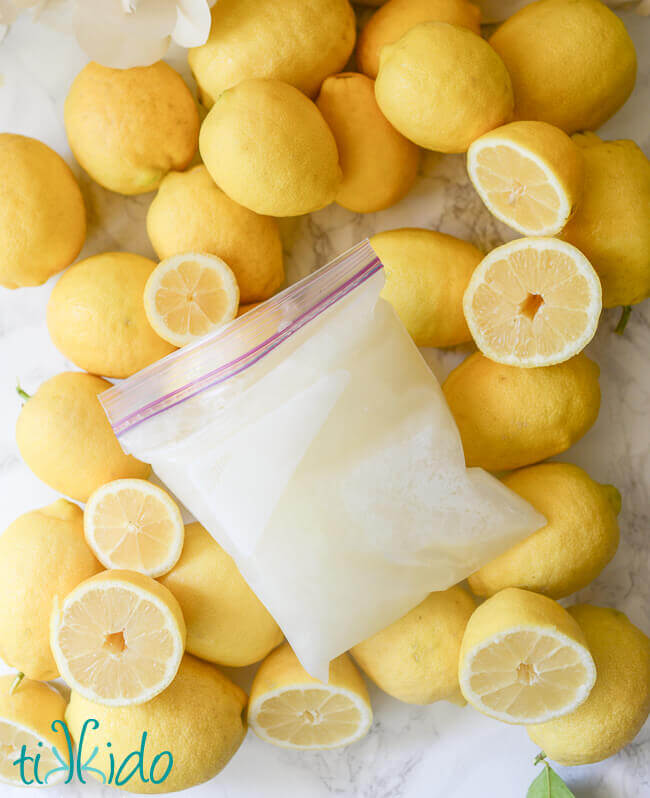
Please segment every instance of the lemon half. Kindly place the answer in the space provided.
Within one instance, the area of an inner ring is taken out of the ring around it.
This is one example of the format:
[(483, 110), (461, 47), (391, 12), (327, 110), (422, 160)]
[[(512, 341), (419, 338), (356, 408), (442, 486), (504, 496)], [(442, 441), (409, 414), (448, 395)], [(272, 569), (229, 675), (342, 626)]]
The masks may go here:
[(214, 255), (195, 253), (186, 253), (173, 256), (162, 261), (150, 275), (144, 290), (145, 311), (150, 324), (160, 337), (179, 347), (207, 334), (236, 317), (239, 301), (239, 289), (234, 274), (225, 261)]
[(556, 239), (539, 237), (519, 239), (496, 248), (485, 257), (473, 272), (463, 298), (463, 309), (468, 326), (479, 349), (488, 357), (496, 362), (519, 367), (548, 366), (563, 362), (578, 354), (595, 335), (602, 307), (601, 283), (589, 261), (576, 248)]
[(59, 605), (57, 601), (52, 613), (50, 642), (53, 654), (61, 675), (71, 688), (89, 700), (110, 706), (122, 706), (146, 702), (164, 690), (171, 682), (177, 671), (184, 651), (186, 632), (183, 617), (178, 603), (168, 589), (146, 576), (127, 570), (107, 570), (81, 583)]
[(310, 676), (302, 667), (287, 643), (271, 653), (264, 661), (257, 673), (251, 690), (248, 713), (248, 722), (255, 733), (263, 740), (282, 747), (302, 750), (335, 748), (357, 741), (367, 733), (372, 723), (372, 712), (368, 695), (363, 679), (347, 654), (342, 655), (330, 663), (329, 683), (325, 684)]
[(172, 498), (161, 488), (145, 480), (133, 479), (123, 479), (107, 483), (94, 492), (89, 499), (84, 512), (84, 530), (86, 541), (102, 564), (109, 569), (129, 569), (153, 577), (161, 576), (171, 570), (180, 557), (184, 540), (184, 526), (180, 510)]
[(578, 146), (559, 128), (544, 122), (534, 121), (518, 121), (497, 128), (476, 139), (468, 149), (467, 168), (471, 180), (484, 203), (493, 215), (514, 229), (526, 235), (555, 235), (561, 231), (577, 207), (582, 195), (584, 176), (583, 158)]
[(34, 778), (34, 756), (41, 755), (37, 773), (41, 779), (60, 766), (59, 772), (53, 772), (47, 780), (47, 786), (61, 782), (68, 774), (68, 770), (57, 760), (52, 752), (52, 747), (56, 746), (60, 751), (64, 751), (59, 735), (52, 728), (52, 722), (63, 721), (66, 703), (59, 692), (45, 683), (24, 679), (16, 686), (15, 676), (0, 676), (0, 782), (14, 786), (25, 787), (25, 781), (21, 780), (21, 768), (15, 764), (25, 746), (24, 774), (27, 781)]
[(484, 602), (473, 614), (466, 628), (461, 648), (459, 670), (460, 688), (466, 700), (482, 713), (508, 723), (519, 724), (541, 723), (571, 712), (585, 701), (595, 682), (596, 669), (582, 632), (573, 618), (555, 601), (539, 594), (515, 588), (507, 588)]

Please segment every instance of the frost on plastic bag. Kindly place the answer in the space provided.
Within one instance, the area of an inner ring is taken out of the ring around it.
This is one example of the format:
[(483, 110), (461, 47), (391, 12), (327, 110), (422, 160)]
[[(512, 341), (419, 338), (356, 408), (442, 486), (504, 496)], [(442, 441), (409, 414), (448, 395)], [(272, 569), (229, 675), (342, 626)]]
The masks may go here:
[[(430, 592), (448, 588), (545, 523), (531, 506), (481, 469), (466, 469), (460, 438), (437, 381), (390, 306), (379, 295), (384, 277), (373, 251), (366, 242), (269, 303), (258, 319), (243, 317), (207, 345), (180, 351), (101, 396), (125, 450), (152, 464), (156, 472), (235, 559), (245, 579), (273, 615), (305, 668), (317, 678), (327, 678), (328, 661), (404, 615)], [(206, 373), (214, 376), (204, 387)]]

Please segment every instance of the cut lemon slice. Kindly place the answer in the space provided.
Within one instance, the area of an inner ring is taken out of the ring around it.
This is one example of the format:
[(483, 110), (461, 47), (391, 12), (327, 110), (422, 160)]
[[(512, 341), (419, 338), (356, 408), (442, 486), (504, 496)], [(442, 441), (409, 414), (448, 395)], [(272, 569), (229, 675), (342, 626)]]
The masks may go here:
[(278, 746), (302, 750), (335, 748), (355, 742), (367, 733), (372, 723), (372, 711), (364, 681), (348, 655), (344, 654), (331, 662), (329, 683), (325, 684), (311, 677), (302, 667), (287, 643), (272, 652), (263, 662), (254, 679), (249, 700), (248, 721), (255, 733), (264, 740)]
[(515, 588), (507, 588), (484, 602), (472, 615), (465, 632), (461, 648), (459, 671), (460, 688), (466, 700), (482, 713), (506, 722), (516, 724), (538, 724), (571, 712), (586, 700), (595, 682), (596, 669), (580, 627), (567, 611), (554, 601), (542, 595)]
[(145, 287), (144, 296), (145, 311), (150, 324), (160, 337), (179, 347), (194, 341), (235, 318), (239, 302), (239, 288), (234, 274), (228, 265), (217, 256), (197, 253), (188, 253), (173, 256), (162, 261), (151, 274)]
[(50, 641), (53, 654), (61, 675), (71, 688), (89, 700), (111, 706), (120, 706), (143, 703), (163, 691), (171, 682), (177, 671), (184, 651), (186, 632), (180, 606), (169, 590), (149, 577), (132, 571), (108, 570), (80, 583), (63, 601), (59, 608), (57, 600), (52, 615)]
[[(45, 683), (24, 679), (16, 686), (15, 676), (2, 676), (0, 680), (0, 783), (23, 787), (30, 782), (37, 787), (36, 776), (48, 786), (60, 782), (69, 775), (66, 746), (60, 729), (52, 729), (52, 725), (56, 720), (63, 725), (66, 703), (58, 691)], [(21, 776), (21, 767), (16, 764), (25, 747), (23, 761), (23, 780)], [(52, 750), (55, 746), (60, 753), (61, 759), (57, 758)], [(37, 755), (41, 756), (35, 769), (34, 761)]]
[(574, 247), (554, 238), (523, 238), (504, 244), (488, 254), (473, 272), (463, 298), (463, 309), (468, 326), (478, 348), (489, 358), (497, 362), (520, 367), (546, 366), (566, 361), (581, 351), (595, 334), (602, 306), (601, 286), (598, 276), (585, 256)]
[(545, 122), (535, 121), (521, 121), (510, 123), (495, 129), (475, 140), (468, 149), (467, 166), (470, 178), (482, 200), (493, 215), (514, 229), (526, 235), (554, 235), (560, 232), (578, 205), (583, 191), (584, 172), (582, 155), (577, 145), (560, 129)]
[(121, 479), (103, 485), (90, 496), (84, 510), (84, 529), (86, 540), (97, 558), (106, 568), (132, 570), (153, 577), (162, 576), (171, 570), (180, 557), (184, 540), (184, 526), (180, 511), (173, 499), (161, 488), (145, 480), (133, 479)]

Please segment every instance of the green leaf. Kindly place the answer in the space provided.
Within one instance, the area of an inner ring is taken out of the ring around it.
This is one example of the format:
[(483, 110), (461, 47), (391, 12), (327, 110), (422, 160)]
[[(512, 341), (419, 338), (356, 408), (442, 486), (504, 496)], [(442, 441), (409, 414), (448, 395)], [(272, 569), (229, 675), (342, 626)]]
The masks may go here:
[(543, 769), (529, 787), (526, 798), (575, 798), (575, 796), (558, 775), (546, 762)]

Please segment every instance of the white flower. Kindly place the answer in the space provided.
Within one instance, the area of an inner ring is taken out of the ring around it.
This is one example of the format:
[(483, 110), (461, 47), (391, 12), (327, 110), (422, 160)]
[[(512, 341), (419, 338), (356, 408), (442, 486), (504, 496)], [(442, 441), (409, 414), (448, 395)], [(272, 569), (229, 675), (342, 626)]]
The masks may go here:
[(126, 68), (152, 64), (164, 56), (172, 40), (184, 47), (199, 46), (207, 40), (210, 28), (210, 7), (215, 2), (208, 0), (0, 0), (0, 26), (12, 23), (22, 10), (31, 9), (36, 20), (60, 31), (74, 34), (82, 48), (92, 60), (112, 68)]

